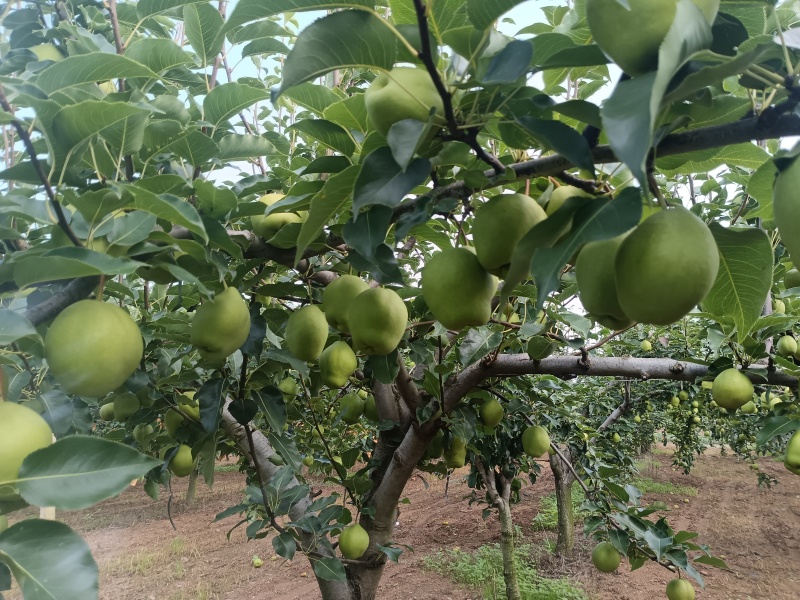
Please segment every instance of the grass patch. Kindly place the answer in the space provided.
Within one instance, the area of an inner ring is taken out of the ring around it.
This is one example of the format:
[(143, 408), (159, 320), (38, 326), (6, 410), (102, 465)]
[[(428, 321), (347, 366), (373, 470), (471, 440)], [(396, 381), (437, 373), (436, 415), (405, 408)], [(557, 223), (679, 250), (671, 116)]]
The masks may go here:
[[(540, 498), (539, 510), (532, 522), (534, 529), (539, 530), (553, 530), (557, 529), (557, 522), (558, 514), (556, 496), (554, 492)], [(586, 514), (585, 511), (579, 510), (580, 505), (585, 501), (585, 494), (582, 488), (577, 485), (573, 485), (571, 492), (573, 509), (576, 522), (581, 522)]]
[[(503, 570), (502, 552), (497, 544), (482, 546), (474, 552), (463, 552), (459, 550), (438, 551), (423, 557), (423, 567), (459, 583), (481, 591), (484, 600), (506, 600)], [(521, 545), (515, 549), (515, 559), (522, 600), (587, 600), (586, 593), (567, 579), (551, 579), (540, 576), (531, 561), (531, 546)]]
[(235, 463), (230, 464), (219, 464), (215, 465), (214, 469), (215, 473), (239, 472), (239, 466)]
[(632, 484), (640, 490), (644, 494), (664, 494), (696, 497), (699, 491), (693, 487), (673, 484), (669, 482), (664, 482), (656, 481), (645, 477), (633, 479)]

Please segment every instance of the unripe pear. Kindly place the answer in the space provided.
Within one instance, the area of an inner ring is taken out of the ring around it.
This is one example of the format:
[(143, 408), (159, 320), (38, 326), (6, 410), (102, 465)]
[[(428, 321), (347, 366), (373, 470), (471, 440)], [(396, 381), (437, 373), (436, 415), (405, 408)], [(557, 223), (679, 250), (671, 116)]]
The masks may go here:
[(194, 460), (192, 456), (192, 448), (186, 445), (181, 445), (176, 453), (170, 461), (169, 466), (169, 470), (178, 477), (185, 477), (191, 474), (194, 467)]
[(328, 324), (322, 311), (318, 305), (308, 305), (297, 310), (290, 315), (286, 325), (285, 338), (289, 351), (297, 358), (306, 361), (315, 361), (320, 357), (328, 337)]
[[(657, 68), (659, 49), (675, 19), (677, 0), (628, 0), (628, 7), (624, 6), (615, 0), (587, 0), (586, 5), (587, 22), (594, 40), (608, 57), (630, 76), (642, 75)], [(692, 0), (702, 12), (709, 26), (713, 23), (720, 5), (720, 0)]]
[(113, 403), (114, 419), (119, 422), (125, 422), (139, 410), (140, 406), (140, 402), (137, 396), (131, 393), (126, 393), (116, 396)]
[(171, 439), (175, 439), (178, 429), (184, 421), (184, 416), (176, 410), (171, 408), (164, 414), (164, 427), (168, 435)]
[(617, 570), (620, 564), (621, 558), (619, 553), (615, 547), (610, 542), (604, 541), (596, 545), (592, 552), (592, 561), (595, 567), (600, 571), (604, 573), (611, 573)]
[(676, 207), (668, 210), (663, 210), (647, 219), (628, 235), (619, 248), (615, 262), (617, 294), (621, 308), (628, 317), (644, 324), (667, 325), (679, 320), (703, 300), (713, 286), (719, 266), (719, 254), (714, 238), (705, 223), (685, 208)]
[(689, 581), (685, 579), (673, 579), (667, 583), (666, 592), (668, 600), (695, 600), (695, 590)]
[(547, 218), (546, 212), (535, 200), (523, 194), (516, 193), (496, 196), (490, 199), (476, 210), (472, 228), (473, 240), (477, 256), (483, 268), (495, 275), (502, 276), (510, 263), (516, 245), (534, 226)]
[(784, 286), (787, 290), (795, 288), (800, 287), (800, 272), (795, 267), (786, 272), (784, 279)]
[(355, 424), (363, 413), (364, 409), (365, 401), (359, 397), (356, 393), (348, 393), (339, 400), (340, 415), (343, 421), (348, 424)]
[(650, 341), (648, 340), (642, 340), (640, 344), (640, 349), (644, 352), (650, 352), (652, 349), (652, 345)]
[(445, 450), (444, 454), (445, 464), (448, 469), (455, 469), (463, 467), (465, 465), (466, 457), (466, 441), (461, 438), (455, 437), (451, 439), (450, 447)]
[(279, 389), (282, 393), (285, 401), (289, 401), (300, 393), (300, 387), (296, 381), (290, 377), (287, 377), (281, 381), (278, 386)]
[(547, 430), (543, 427), (537, 425), (528, 427), (523, 433), (522, 438), (522, 443), (524, 451), (528, 456), (536, 458), (540, 457), (546, 453), (550, 447), (550, 439)]
[(778, 341), (776, 345), (776, 350), (779, 355), (788, 357), (789, 356), (793, 356), (798, 350), (798, 345), (796, 341), (792, 336), (784, 335)]
[[(7, 401), (0, 401), (0, 482), (10, 481), (18, 479), (19, 470), (25, 458), (34, 451), (47, 447), (52, 443), (52, 432), (50, 426), (37, 412), (25, 406)], [(18, 498), (14, 487), (10, 485), (0, 485), (0, 501), (10, 501)]]
[(715, 378), (712, 388), (712, 396), (714, 400), (719, 406), (729, 410), (735, 410), (743, 406), (748, 402), (752, 400), (754, 389), (753, 385), (747, 377), (735, 368), (730, 368), (723, 371)]
[(379, 417), (374, 396), (368, 395), (364, 402), (364, 416), (369, 420), (374, 422), (379, 420)]
[(329, 284), (324, 290), (322, 304), (326, 319), (330, 326), (344, 333), (350, 333), (348, 314), (352, 300), (361, 293), (369, 289), (369, 285), (360, 278), (349, 274), (341, 276)]
[(466, 248), (451, 248), (433, 255), (422, 269), (421, 284), (422, 294), (434, 317), (448, 329), (459, 331), (466, 327), (486, 325), (492, 314), (491, 300), (497, 289), (497, 279), (483, 268), (476, 255)]
[(797, 430), (792, 436), (787, 444), (784, 460), (784, 465), (788, 470), (797, 475), (800, 475), (800, 430)]
[(197, 348), (204, 359), (216, 363), (221, 363), (230, 355), (240, 348), (249, 337), (251, 321), (248, 307), (238, 290), (233, 287), (227, 287), (224, 291), (217, 293), (213, 300), (206, 300), (197, 310), (193, 318), (190, 334), (190, 342)]
[(411, 67), (396, 67), (390, 71), (379, 74), (364, 93), (364, 102), (369, 120), (373, 127), (386, 138), (392, 125), (401, 120), (412, 119), (424, 122), (428, 122), (431, 109), (435, 109), (435, 122), (443, 125), (444, 111), (443, 101), (426, 69)]
[(144, 446), (147, 442), (150, 437), (154, 433), (154, 429), (152, 425), (148, 424), (140, 423), (134, 427), (132, 434), (133, 437), (139, 446)]
[(403, 337), (408, 320), (408, 314), (407, 309), (401, 297), (395, 291), (385, 288), (371, 288), (358, 295), (352, 302), (348, 316), (354, 349), (372, 355), (385, 355), (394, 351)]
[(330, 387), (343, 387), (348, 382), (350, 377), (355, 371), (358, 365), (356, 355), (347, 343), (343, 341), (336, 341), (325, 349), (320, 356), (319, 361), (321, 376), (323, 383)]
[(685, 390), (680, 390), (678, 394), (678, 396), (681, 401), (685, 401), (688, 400), (689, 396), (688, 392)]
[[(255, 215), (251, 217), (251, 221), (254, 233), (266, 241), (268, 241), (278, 233), (283, 226), (293, 223), (302, 223), (304, 220), (303, 216), (294, 212), (273, 212), (268, 215)], [(285, 197), (282, 193), (272, 193), (263, 196), (258, 200), (268, 206), (276, 203)]]
[(620, 330), (630, 325), (634, 322), (625, 314), (620, 306), (617, 295), (615, 262), (618, 250), (626, 236), (622, 235), (611, 239), (597, 242), (591, 242), (585, 245), (578, 254), (575, 265), (576, 278), (580, 300), (589, 315), (602, 325), (613, 330)]
[(502, 420), (504, 415), (504, 411), (503, 407), (497, 399), (492, 398), (483, 403), (480, 409), (480, 415), (482, 423), (487, 427), (492, 428), (496, 427)]
[[(545, 207), (545, 211), (548, 217), (555, 213), (568, 199), (573, 197), (580, 198), (584, 200), (590, 200), (595, 198), (593, 194), (574, 186), (566, 185), (555, 188), (552, 193), (550, 198)], [(560, 242), (568, 235), (572, 227), (573, 218), (571, 218), (564, 227), (556, 243)]]
[(67, 393), (90, 397), (102, 397), (119, 387), (138, 368), (143, 352), (143, 341), (138, 327), (126, 310), (112, 304), (96, 300), (83, 300), (71, 305), (61, 312), (49, 327), (44, 344), (44, 353), (53, 376)]
[(784, 302), (782, 300), (776, 299), (773, 304), (773, 313), (781, 314), (785, 314), (786, 310), (786, 306)]
[(352, 560), (356, 560), (362, 557), (369, 546), (370, 539), (368, 533), (361, 525), (356, 523), (344, 528), (339, 536), (339, 548), (345, 558)]
[(27, 48), (36, 55), (38, 61), (43, 61), (50, 60), (48, 61), (58, 62), (64, 59), (64, 56), (58, 48), (53, 43), (43, 43)]
[(113, 401), (108, 403), (101, 406), (99, 410), (99, 418), (103, 421), (109, 422), (114, 420), (115, 416), (114, 411), (114, 405)]

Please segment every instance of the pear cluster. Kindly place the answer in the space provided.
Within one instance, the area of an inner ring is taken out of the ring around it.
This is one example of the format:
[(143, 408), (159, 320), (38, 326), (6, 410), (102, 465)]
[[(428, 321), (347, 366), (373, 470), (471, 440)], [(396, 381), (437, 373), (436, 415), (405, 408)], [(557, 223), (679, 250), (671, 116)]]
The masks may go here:
[(714, 284), (719, 267), (719, 254), (714, 238), (705, 223), (694, 214), (682, 207), (675, 207), (655, 213), (630, 232), (612, 239), (586, 244), (578, 254), (576, 262), (576, 276), (580, 299), (590, 316), (606, 327), (619, 330), (636, 322), (657, 325), (668, 325), (682, 318), (704, 299)]

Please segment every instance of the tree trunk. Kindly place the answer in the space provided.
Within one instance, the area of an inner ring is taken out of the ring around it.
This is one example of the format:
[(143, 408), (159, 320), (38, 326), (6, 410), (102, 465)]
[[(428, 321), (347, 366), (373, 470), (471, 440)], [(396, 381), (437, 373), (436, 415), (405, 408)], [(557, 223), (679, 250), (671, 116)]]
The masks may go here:
[(506, 595), (508, 600), (521, 600), (521, 595), (517, 575), (514, 553), (514, 529), (510, 502), (505, 498), (498, 498), (496, 505), (498, 507), (501, 530), (501, 539), (500, 543), (503, 557), (503, 574), (506, 590)]
[(189, 477), (188, 488), (186, 494), (185, 500), (188, 507), (194, 504), (196, 498), (197, 484), (199, 474), (198, 470), (193, 470)]
[[(556, 548), (556, 554), (565, 557), (572, 557), (575, 541), (574, 524), (574, 513), (572, 501), (572, 487), (575, 481), (573, 474), (562, 462), (558, 456), (554, 454), (549, 457), (549, 461), (554, 478), (557, 507), (557, 518), (558, 534)], [(568, 448), (564, 448), (563, 453), (567, 460), (571, 460), (571, 455)]]

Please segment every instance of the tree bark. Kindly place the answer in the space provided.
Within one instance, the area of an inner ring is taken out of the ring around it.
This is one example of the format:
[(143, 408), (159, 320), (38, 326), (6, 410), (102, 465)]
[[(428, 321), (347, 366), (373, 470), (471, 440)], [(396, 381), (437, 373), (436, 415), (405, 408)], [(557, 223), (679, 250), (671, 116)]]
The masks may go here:
[(185, 500), (187, 506), (190, 506), (194, 504), (196, 497), (197, 485), (199, 474), (198, 470), (195, 469), (189, 476), (188, 486), (186, 495)]
[[(563, 463), (560, 457), (554, 454), (549, 457), (549, 463), (554, 477), (557, 508), (557, 528), (558, 534), (556, 548), (556, 554), (565, 557), (571, 557), (574, 549), (575, 538), (574, 525), (574, 513), (572, 501), (572, 489), (575, 479), (572, 473)], [(571, 460), (571, 454), (568, 447), (561, 451), (567, 460)]]
[(514, 529), (510, 503), (509, 499), (500, 496), (495, 503), (498, 509), (501, 531), (501, 542), (500, 542), (503, 558), (503, 576), (508, 600), (521, 600), (521, 594), (519, 586), (514, 555)]

